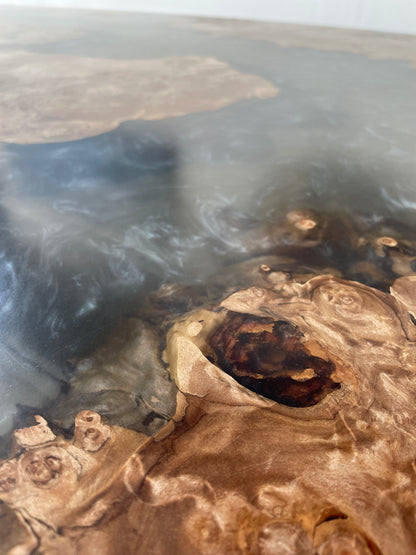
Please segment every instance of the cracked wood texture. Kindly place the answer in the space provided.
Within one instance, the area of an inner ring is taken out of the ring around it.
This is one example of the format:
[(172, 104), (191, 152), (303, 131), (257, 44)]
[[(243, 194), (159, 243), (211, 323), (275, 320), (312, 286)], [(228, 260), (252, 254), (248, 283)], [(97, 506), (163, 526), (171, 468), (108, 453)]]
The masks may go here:
[(416, 328), (413, 320), (416, 276), (398, 278), (388, 294), (362, 284), (323, 274), (303, 281), (261, 265), (258, 269), (264, 284), (232, 293), (214, 306), (202, 308), (181, 317), (168, 330), (164, 356), (179, 390), (175, 417), (153, 437), (104, 424), (96, 412), (83, 411), (76, 417), (73, 440), (55, 435), (40, 416), (36, 427), (15, 431), (14, 456), (0, 466), (0, 496), (16, 514), (15, 534), (21, 543), (13, 553), (45, 552), (84, 553), (139, 553), (356, 554), (411, 554), (415, 552), (415, 458)]

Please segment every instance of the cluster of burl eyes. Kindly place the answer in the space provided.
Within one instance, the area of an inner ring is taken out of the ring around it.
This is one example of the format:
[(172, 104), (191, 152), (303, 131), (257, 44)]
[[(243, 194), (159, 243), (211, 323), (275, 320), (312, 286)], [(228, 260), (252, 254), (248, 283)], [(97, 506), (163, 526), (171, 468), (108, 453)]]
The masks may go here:
[[(26, 450), (20, 457), (4, 463), (0, 468), (0, 493), (6, 494), (14, 490), (17, 486), (20, 475), (23, 480), (28, 480), (37, 487), (43, 488), (54, 486), (62, 474), (68, 462), (63, 459), (69, 458), (66, 450), (53, 442), (44, 445), (35, 445), (31, 448)], [(102, 423), (100, 415), (92, 411), (86, 410), (79, 413), (75, 420), (74, 445), (86, 451), (93, 452), (98, 451), (111, 435), (110, 427)], [(38, 434), (37, 426), (28, 429), (33, 431), (33, 435)]]

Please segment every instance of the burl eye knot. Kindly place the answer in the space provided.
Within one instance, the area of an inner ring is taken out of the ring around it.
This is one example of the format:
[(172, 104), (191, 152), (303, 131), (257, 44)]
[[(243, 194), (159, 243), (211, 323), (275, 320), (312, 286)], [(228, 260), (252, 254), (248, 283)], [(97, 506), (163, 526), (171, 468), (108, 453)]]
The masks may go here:
[(100, 415), (94, 411), (84, 410), (77, 415), (75, 419), (75, 431), (74, 435), (75, 439), (75, 444), (85, 450), (93, 452), (98, 451), (110, 437), (111, 433), (109, 426), (102, 423)]
[(314, 296), (329, 307), (330, 306), (344, 317), (360, 316), (363, 308), (363, 299), (359, 293), (355, 291), (350, 287), (345, 287), (339, 286), (335, 287), (332, 285), (324, 285), (317, 289)]
[(384, 236), (378, 238), (377, 241), (378, 244), (392, 248), (397, 247), (398, 243), (399, 242), (395, 239), (391, 237)]
[(256, 287), (252, 287), (250, 290), (251, 294), (255, 297), (256, 297), (260, 298), (264, 296), (264, 291), (261, 289)]
[(296, 210), (291, 210), (286, 216), (287, 220), (292, 224), (298, 229), (305, 232), (312, 230), (316, 227), (318, 222), (314, 219), (312, 214), (310, 211)]
[(46, 449), (43, 449), (32, 452), (28, 452), (23, 459), (23, 468), (26, 475), (32, 483), (39, 487), (52, 486), (59, 478), (63, 470), (63, 464), (61, 458), (56, 453)]
[(259, 268), (262, 272), (267, 273), (271, 272), (271, 267), (266, 264), (261, 264)]
[(295, 223), (295, 228), (296, 227), (302, 231), (307, 231), (311, 230), (315, 228), (317, 224), (318, 223), (313, 220), (308, 218), (302, 218), (302, 219)]

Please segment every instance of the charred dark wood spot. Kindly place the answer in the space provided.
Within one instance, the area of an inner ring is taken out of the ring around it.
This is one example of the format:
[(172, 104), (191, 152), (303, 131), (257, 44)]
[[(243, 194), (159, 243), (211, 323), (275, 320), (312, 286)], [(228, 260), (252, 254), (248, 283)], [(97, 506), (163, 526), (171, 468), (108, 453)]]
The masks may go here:
[(263, 396), (288, 406), (305, 407), (314, 405), (323, 399), (326, 395), (341, 386), (330, 378), (336, 367), (333, 362), (322, 359), (309, 353), (302, 334), (296, 327), (286, 321), (274, 321), (268, 318), (259, 318), (249, 315), (230, 312), (224, 322), (208, 340), (213, 352), (214, 362), (243, 386)]

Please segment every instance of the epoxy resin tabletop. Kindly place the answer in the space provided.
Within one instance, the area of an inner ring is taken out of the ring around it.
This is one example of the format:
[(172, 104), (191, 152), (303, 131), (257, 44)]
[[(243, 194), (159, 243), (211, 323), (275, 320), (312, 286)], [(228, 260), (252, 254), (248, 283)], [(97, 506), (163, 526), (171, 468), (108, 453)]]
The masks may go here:
[(410, 554), (415, 552), (416, 284), (416, 37), (283, 24), (111, 12), (1, 7), (0, 14), (0, 441), (1, 554), (19, 544), (26, 552), (100, 553), (309, 553)]

